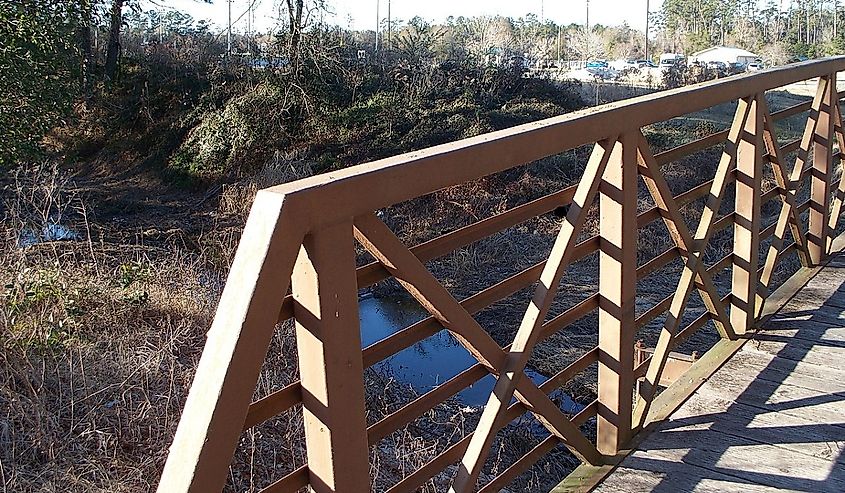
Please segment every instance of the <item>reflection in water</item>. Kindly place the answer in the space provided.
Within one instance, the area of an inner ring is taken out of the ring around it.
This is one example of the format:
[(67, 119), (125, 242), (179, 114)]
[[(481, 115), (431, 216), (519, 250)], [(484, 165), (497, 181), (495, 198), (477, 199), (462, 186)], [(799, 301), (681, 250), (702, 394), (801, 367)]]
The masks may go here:
[[(375, 365), (379, 369), (387, 370), (402, 383), (410, 385), (418, 392), (423, 393), (429, 391), (475, 364), (476, 360), (448, 331), (442, 330), (436, 334), (410, 347)], [(370, 297), (359, 300), (362, 344), (366, 347), (387, 337), (401, 329), (424, 318), (428, 315), (420, 306)], [(494, 376), (488, 375), (458, 394), (459, 401), (468, 406), (480, 406), (485, 405), (495, 384)], [(564, 411), (570, 413), (576, 412), (583, 408), (562, 391), (556, 391), (551, 396), (554, 401), (559, 402)], [(524, 372), (538, 385), (548, 377), (528, 369)]]
[(72, 241), (80, 239), (79, 234), (60, 224), (51, 222), (47, 224), (39, 231), (35, 229), (26, 229), (22, 230), (18, 238), (18, 246), (22, 248), (31, 246), (43, 242), (71, 240)]

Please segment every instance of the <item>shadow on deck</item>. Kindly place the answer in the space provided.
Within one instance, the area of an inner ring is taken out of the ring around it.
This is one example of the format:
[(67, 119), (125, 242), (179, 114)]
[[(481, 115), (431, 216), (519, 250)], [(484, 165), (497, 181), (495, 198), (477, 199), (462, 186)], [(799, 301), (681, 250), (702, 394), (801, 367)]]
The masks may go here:
[(763, 491), (841, 492), (845, 490), (845, 306), (845, 254), (840, 250), (777, 312), (667, 420), (658, 425), (636, 448), (595, 490), (600, 492)]

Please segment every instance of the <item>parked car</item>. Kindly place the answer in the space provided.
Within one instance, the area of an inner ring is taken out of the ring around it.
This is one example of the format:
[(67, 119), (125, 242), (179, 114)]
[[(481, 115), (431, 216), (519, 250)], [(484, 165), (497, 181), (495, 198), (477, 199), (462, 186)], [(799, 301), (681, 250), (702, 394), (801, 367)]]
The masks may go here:
[(755, 71), (759, 71), (763, 69), (764, 67), (762, 63), (758, 62), (752, 62), (754, 63), (749, 63), (746, 68), (746, 70), (750, 72)]
[(716, 73), (720, 77), (724, 76), (728, 74), (728, 66), (725, 62), (717, 61), (710, 61), (706, 63), (707, 69)]
[(659, 66), (663, 71), (667, 71), (673, 69), (682, 69), (685, 65), (685, 59), (684, 55), (680, 54), (670, 53), (664, 53), (660, 58)]
[(594, 77), (599, 79), (606, 80), (614, 79), (619, 76), (619, 72), (609, 67), (603, 66), (588, 66), (585, 70)]
[(746, 64), (739, 62), (733, 62), (728, 65), (728, 70), (730, 74), (735, 74), (744, 73), (746, 70)]

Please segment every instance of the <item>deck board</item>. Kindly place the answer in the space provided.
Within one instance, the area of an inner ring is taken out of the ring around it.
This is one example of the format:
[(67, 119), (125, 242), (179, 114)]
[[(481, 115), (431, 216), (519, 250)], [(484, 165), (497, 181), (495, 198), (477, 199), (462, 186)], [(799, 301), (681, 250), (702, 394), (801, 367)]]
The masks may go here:
[(765, 491), (844, 492), (845, 488), (845, 254), (839, 253), (755, 333), (752, 339), (717, 371), (666, 421), (660, 424), (595, 490), (601, 492), (704, 492)]

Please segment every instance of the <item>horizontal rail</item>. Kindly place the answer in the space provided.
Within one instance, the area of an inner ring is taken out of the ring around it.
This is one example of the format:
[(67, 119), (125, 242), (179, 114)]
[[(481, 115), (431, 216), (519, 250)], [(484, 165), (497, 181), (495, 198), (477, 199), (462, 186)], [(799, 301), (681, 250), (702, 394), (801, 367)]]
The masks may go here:
[(843, 66), (843, 58), (831, 57), (698, 84), (648, 95), (519, 126), (381, 160), (273, 187), (267, 190), (293, 199), (290, 206), (302, 222), (313, 230), (334, 223), (341, 217), (358, 216), (437, 191), (457, 183), (463, 183), (534, 161), (592, 142), (618, 135), (631, 128), (639, 128), (758, 93), (840, 70)]
[[(752, 329), (781, 257), (796, 252), (803, 265), (816, 265), (825, 257), (845, 193), (831, 193), (833, 164), (842, 158), (834, 144), (845, 142), (834, 72), (845, 70), (845, 57), (818, 60), (650, 95), (455, 142), (259, 191), (226, 285), (161, 482), (160, 491), (218, 491), (240, 433), (295, 407), (302, 415), (307, 465), (286, 464), (287, 474), (261, 491), (290, 493), (304, 487), (350, 493), (367, 490), (371, 480), (367, 460), (380, 441), (407, 426), (488, 375), (501, 374), (476, 426), (389, 489), (395, 493), (416, 490), (460, 460), (452, 487), (457, 493), (473, 492), (498, 434), (518, 417), (530, 412), (551, 434), (525, 453), (508, 458), (508, 467), (480, 487), (485, 492), (503, 489), (560, 445), (580, 459), (598, 465), (623, 451), (627, 439), (644, 425), (669, 352), (712, 321), (721, 337), (737, 338)], [(578, 183), (408, 247), (381, 219), (381, 209), (572, 149), (595, 144)], [(565, 216), (548, 258), (514, 272), (458, 301), (428, 269), (426, 263), (552, 212)], [(463, 371), (368, 424), (364, 369), (447, 329), (476, 361)], [(360, 291), (393, 276), (431, 315), (361, 349), (358, 298)], [(649, 124), (738, 100), (730, 127), (655, 154), (642, 131)], [(300, 379), (250, 403), (275, 324), (294, 317)], [(539, 385), (524, 376), (536, 345), (569, 327), (579, 334), (598, 320), (598, 343)], [(512, 343), (501, 347), (473, 316), (479, 312), (535, 286)], [(717, 160), (712, 153), (715, 176), (679, 193), (673, 193), (663, 165), (723, 144)], [(572, 417), (549, 398), (594, 366), (598, 369), (598, 398)], [(814, 100), (769, 113), (765, 90), (820, 76)], [(810, 111), (801, 138), (779, 143), (775, 122)], [(635, 363), (632, 326), (660, 336), (651, 357)], [(657, 300), (640, 313), (638, 294), (646, 277), (661, 275)], [(642, 235), (663, 235), (671, 242), (648, 255), (636, 251)], [(578, 261), (576, 282), (589, 293), (558, 295), (569, 287), (562, 282)], [(581, 270), (596, 261), (600, 271), (592, 292)], [(355, 242), (376, 260), (357, 267)], [(698, 290), (705, 311), (689, 303), (692, 290)], [(594, 416), (596, 436), (581, 428)], [(707, 266), (715, 242), (721, 259)], [(671, 295), (662, 278), (679, 279)], [(722, 232), (733, 227), (731, 250)], [(697, 213), (701, 216), (694, 231), (687, 224)], [(662, 329), (651, 325), (663, 314)], [(192, 462), (184, 468), (174, 456)], [(794, 241), (781, 247), (786, 234)]]

